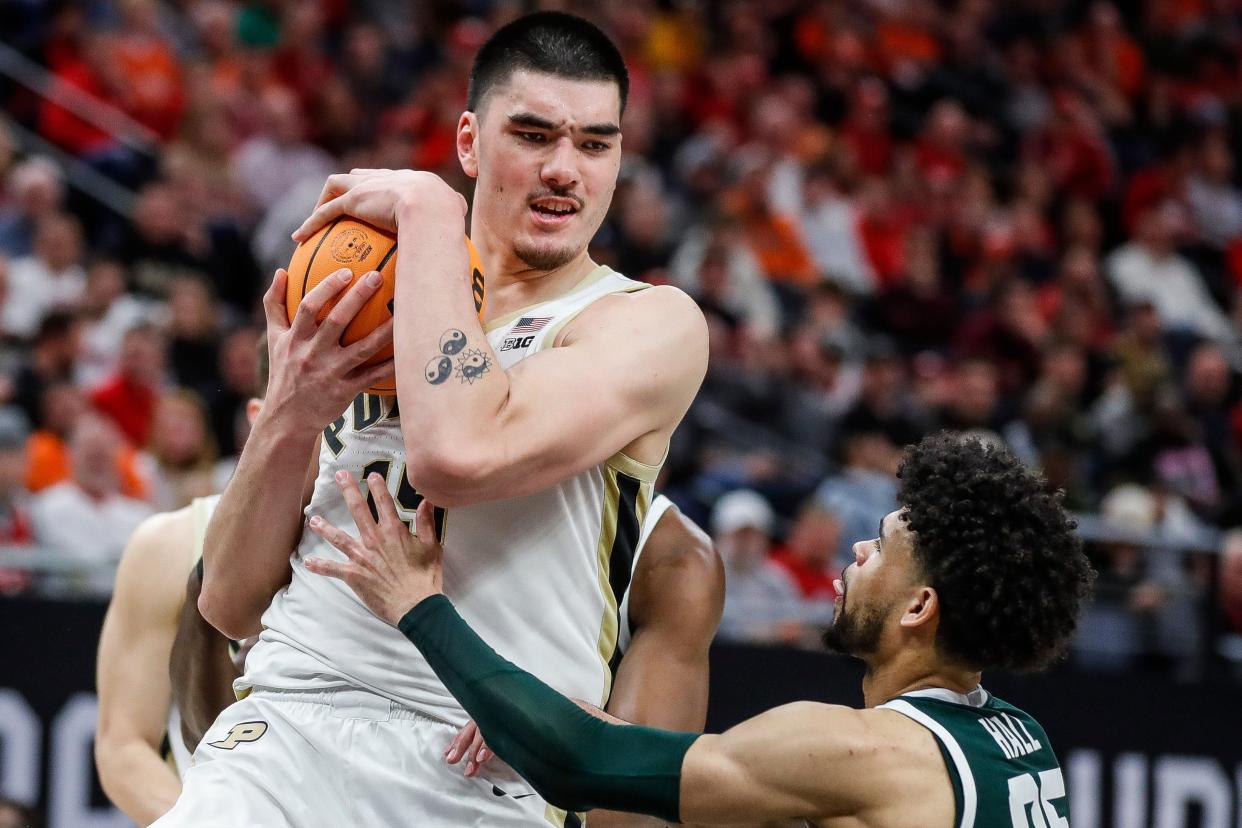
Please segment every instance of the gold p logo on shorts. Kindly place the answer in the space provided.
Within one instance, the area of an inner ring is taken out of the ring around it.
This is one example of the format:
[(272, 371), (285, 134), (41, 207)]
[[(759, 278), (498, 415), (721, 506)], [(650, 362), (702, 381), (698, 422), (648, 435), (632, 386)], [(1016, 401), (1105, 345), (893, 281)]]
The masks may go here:
[(225, 750), (233, 750), (238, 744), (256, 741), (263, 736), (268, 728), (268, 723), (260, 721), (238, 723), (230, 730), (225, 739), (217, 742), (206, 743), (210, 746)]

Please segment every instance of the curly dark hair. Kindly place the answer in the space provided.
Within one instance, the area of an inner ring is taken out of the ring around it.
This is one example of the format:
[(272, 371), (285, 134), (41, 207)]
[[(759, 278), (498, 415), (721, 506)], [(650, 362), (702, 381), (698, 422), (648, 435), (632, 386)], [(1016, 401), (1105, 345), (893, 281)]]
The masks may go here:
[(1081, 605), (1088, 594), (1095, 574), (1083, 552), (1074, 522), (1061, 505), (1061, 493), (1049, 493), (1042, 478), (1025, 467), (1007, 448), (959, 433), (943, 432), (926, 438), (909, 448), (899, 470), (901, 515), (913, 534), (914, 559), (938, 595), (941, 612), (936, 645), (943, 654), (975, 669), (1002, 668), (1024, 671), (1040, 669), (1062, 655), (1076, 626)]

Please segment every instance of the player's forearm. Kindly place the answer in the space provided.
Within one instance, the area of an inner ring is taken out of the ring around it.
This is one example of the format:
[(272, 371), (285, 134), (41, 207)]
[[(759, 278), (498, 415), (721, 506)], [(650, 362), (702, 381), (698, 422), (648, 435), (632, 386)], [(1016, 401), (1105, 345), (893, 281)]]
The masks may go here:
[(307, 463), (313, 452), (317, 435), (304, 428), (290, 428), (265, 412), (256, 423), (233, 476), (213, 514), (204, 545), (204, 581), (198, 607), (207, 620), (229, 638), (240, 639), (258, 632), (261, 616), (276, 591), (289, 580), (289, 557), (300, 536)]
[(438, 505), (460, 505), (468, 483), (484, 475), (484, 464), (495, 458), (497, 418), (509, 394), (509, 378), (499, 367), (475, 310), (468, 255), (462, 240), (462, 222), (454, 216), (430, 216), (425, 205), (410, 206), (399, 218), (394, 343), (399, 403), (410, 481)]
[(159, 755), (153, 746), (139, 738), (111, 738), (106, 734), (100, 734), (95, 749), (97, 766), (103, 789), (113, 803), (139, 826), (149, 825), (172, 808), (181, 790), (181, 783), (176, 773)]
[(676, 822), (679, 811), (681, 762), (698, 735), (658, 730), (641, 726), (610, 724), (582, 710), (575, 703), (497, 655), (466, 625), (446, 598), (438, 594), (419, 603), (400, 620), (399, 628), (419, 649), (445, 685), (477, 723), (489, 747), (536, 788), (553, 805), (573, 811), (622, 807)]

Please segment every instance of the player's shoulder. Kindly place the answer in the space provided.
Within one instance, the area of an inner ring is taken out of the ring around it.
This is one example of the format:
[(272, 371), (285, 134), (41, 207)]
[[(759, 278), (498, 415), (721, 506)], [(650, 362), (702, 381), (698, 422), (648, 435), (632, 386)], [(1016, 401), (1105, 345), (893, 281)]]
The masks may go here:
[[(166, 565), (175, 561), (182, 562), (188, 560), (189, 549), (193, 544), (194, 515), (192, 505), (177, 510), (152, 514), (144, 519), (133, 532), (122, 556), (122, 563), (127, 561), (144, 565)], [(180, 575), (189, 574), (187, 570)]]
[(127, 612), (167, 618), (175, 615), (184, 599), (186, 582), (189, 574), (190, 549), (193, 543), (193, 516), (190, 506), (174, 511), (154, 514), (144, 519), (131, 536), (119, 563), (112, 603)]
[(706, 338), (706, 321), (696, 302), (682, 290), (672, 285), (655, 285), (639, 290), (611, 293), (595, 301), (579, 315), (574, 327), (580, 329), (598, 329), (599, 325), (614, 326), (635, 326), (645, 333), (664, 332), (678, 336), (691, 335), (700, 332)]
[[(647, 539), (635, 571), (633, 587), (640, 604), (671, 604), (678, 607), (677, 614), (689, 604), (705, 602), (709, 610), (723, 594), (724, 574), (723, 562), (709, 535), (671, 503), (662, 513)], [(666, 595), (668, 600), (659, 600)]]

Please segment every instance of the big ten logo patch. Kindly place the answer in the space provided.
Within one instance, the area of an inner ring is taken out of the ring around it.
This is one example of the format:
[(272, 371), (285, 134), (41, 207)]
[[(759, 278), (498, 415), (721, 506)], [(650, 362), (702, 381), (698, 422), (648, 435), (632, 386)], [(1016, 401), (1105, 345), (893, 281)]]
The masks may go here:
[(504, 340), (500, 349), (501, 352), (527, 348), (532, 344), (535, 335), (530, 335), (522, 337), (509, 337)]
[(252, 721), (240, 723), (234, 726), (223, 740), (209, 743), (207, 745), (224, 750), (232, 750), (240, 744), (254, 742), (263, 736), (268, 728), (268, 723), (260, 721)]

